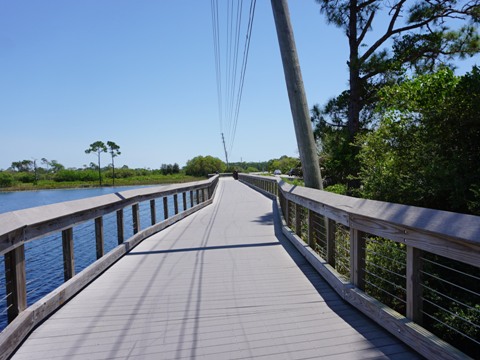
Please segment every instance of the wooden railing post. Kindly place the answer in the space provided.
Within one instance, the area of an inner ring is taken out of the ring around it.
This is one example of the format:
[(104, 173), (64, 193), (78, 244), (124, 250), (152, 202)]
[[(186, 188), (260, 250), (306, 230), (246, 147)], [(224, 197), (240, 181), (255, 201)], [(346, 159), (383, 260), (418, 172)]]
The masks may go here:
[(26, 286), (25, 256), (24, 249), (24, 245), (21, 245), (4, 255), (5, 265), (6, 291), (7, 297), (6, 296), (8, 312), (8, 321), (11, 322), (24, 310), (25, 310), (27, 305)]
[(193, 207), (194, 205), (194, 195), (193, 191), (194, 190), (190, 191), (190, 206)]
[(199, 189), (196, 190), (197, 204), (201, 203), (200, 202), (199, 191)]
[(295, 204), (295, 231), (298, 237), (299, 236), (301, 239), (301, 235), (302, 211), (302, 206), (296, 203)]
[(96, 255), (97, 259), (100, 259), (104, 254), (104, 236), (103, 221), (103, 217), (99, 217), (95, 219), (95, 227), (96, 247)]
[(350, 282), (360, 289), (364, 291), (365, 279), (365, 233), (353, 228), (350, 228)]
[(184, 192), (182, 193), (183, 201), (183, 209), (184, 211), (187, 210), (187, 205), (186, 192)]
[(416, 248), (407, 245), (406, 277), (406, 316), (417, 324), (422, 325), (423, 319), (422, 312), (423, 308), (421, 279), (422, 263), (421, 255), (422, 251)]
[(132, 206), (132, 211), (133, 229), (133, 233), (135, 234), (139, 232), (140, 230), (140, 219), (139, 204), (137, 203), (133, 205)]
[(123, 209), (121, 209), (116, 212), (117, 222), (117, 240), (119, 245), (121, 245), (124, 241), (124, 230), (123, 213)]
[(316, 239), (315, 235), (314, 218), (314, 211), (308, 209), (308, 244), (315, 252), (316, 248)]
[(64, 274), (64, 280), (65, 282), (72, 278), (75, 274), (74, 257), (73, 228), (69, 228), (62, 231), (62, 246), (63, 252)]
[(175, 215), (178, 214), (179, 210), (178, 209), (178, 195), (176, 194), (173, 195), (174, 203), (174, 213)]
[(286, 223), (289, 228), (290, 226), (290, 202), (289, 200), (285, 198), (284, 200), (285, 202), (285, 215), (284, 213)]
[(165, 197), (163, 197), (164, 216), (165, 221), (167, 218), (168, 220), (169, 215), (168, 206), (168, 199), (165, 195)]
[(335, 267), (335, 261), (336, 263), (335, 256), (335, 246), (336, 238), (335, 240), (336, 226), (335, 221), (331, 220), (333, 219), (328, 219), (328, 221), (326, 221), (326, 242), (327, 262), (333, 267)]
[(156, 214), (155, 199), (151, 199), (153, 200), (150, 200), (150, 205), (151, 221), (151, 225), (155, 225), (156, 223)]

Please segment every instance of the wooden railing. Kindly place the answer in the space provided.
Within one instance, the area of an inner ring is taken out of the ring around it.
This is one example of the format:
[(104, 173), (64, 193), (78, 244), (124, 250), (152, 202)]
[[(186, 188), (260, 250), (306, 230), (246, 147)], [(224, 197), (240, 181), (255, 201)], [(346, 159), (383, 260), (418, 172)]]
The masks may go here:
[[(211, 203), (218, 181), (218, 175), (207, 180), (184, 184), (142, 188), (96, 197), (44, 206), (0, 214), (0, 254), (4, 256), (6, 293), (9, 325), (0, 335), (0, 359), (6, 358), (33, 328), (102, 272), (144, 239)], [(40, 241), (48, 235), (61, 232), (65, 283), (27, 309), (27, 292), (25, 254), (25, 243), (33, 241)], [(97, 261), (75, 276), (74, 260), (74, 226), (93, 220)], [(104, 225), (103, 220), (108, 214), (116, 216), (118, 246), (104, 255)], [(147, 202), (150, 207), (150, 224), (143, 229), (140, 220), (139, 204)], [(129, 239), (125, 239), (124, 218), (124, 209), (131, 207), (133, 234)], [(163, 221), (157, 221), (156, 202), (163, 201)], [(167, 197), (173, 197), (173, 214), (169, 214)], [(179, 194), (182, 199), (183, 212), (179, 208)]]
[(342, 297), (424, 356), (433, 359), (451, 359), (480, 358), (480, 217), (349, 197), (312, 189), (290, 185), (277, 178), (240, 174), (240, 180), (273, 197), (277, 196), (283, 219), (283, 232), (329, 283)]

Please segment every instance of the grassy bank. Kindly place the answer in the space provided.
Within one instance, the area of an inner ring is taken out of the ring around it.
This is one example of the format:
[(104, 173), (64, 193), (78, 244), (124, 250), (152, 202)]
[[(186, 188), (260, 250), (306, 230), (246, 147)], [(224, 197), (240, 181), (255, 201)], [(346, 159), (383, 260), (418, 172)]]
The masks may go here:
[[(50, 189), (90, 188), (95, 187), (99, 187), (99, 181), (64, 181), (60, 182), (51, 180), (39, 180), (36, 185), (32, 182), (17, 182), (7, 187), (0, 187), (0, 191), (26, 191)], [(183, 174), (172, 174), (168, 175), (154, 174), (149, 174), (149, 175), (115, 179), (115, 186), (124, 186), (147, 185), (181, 183), (205, 180), (205, 177), (196, 177)], [(108, 178), (102, 180), (102, 186), (108, 187), (113, 185), (112, 179)]]

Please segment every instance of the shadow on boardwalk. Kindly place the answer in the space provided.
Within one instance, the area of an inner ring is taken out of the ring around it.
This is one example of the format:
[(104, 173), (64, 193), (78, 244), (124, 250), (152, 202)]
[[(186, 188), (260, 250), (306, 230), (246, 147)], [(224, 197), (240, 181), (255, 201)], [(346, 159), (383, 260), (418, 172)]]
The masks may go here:
[(14, 359), (247, 359), (253, 358), (274, 359), (416, 359), (418, 355), (342, 300), (282, 234), (275, 204), (269, 199), (237, 181), (226, 179), (221, 181), (213, 204), (144, 241), (109, 269), (32, 333), (15, 355)]

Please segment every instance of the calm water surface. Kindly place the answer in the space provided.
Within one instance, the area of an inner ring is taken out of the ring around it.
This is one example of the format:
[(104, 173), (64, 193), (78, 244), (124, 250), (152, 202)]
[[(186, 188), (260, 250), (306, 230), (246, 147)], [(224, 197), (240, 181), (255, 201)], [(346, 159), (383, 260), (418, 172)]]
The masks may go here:
[(55, 203), (103, 195), (116, 192), (123, 191), (141, 187), (139, 186), (133, 186), (129, 187), (107, 187), (99, 188), (77, 189), (46, 190), (30, 191), (8, 192), (0, 192), (0, 214), (6, 212)]

